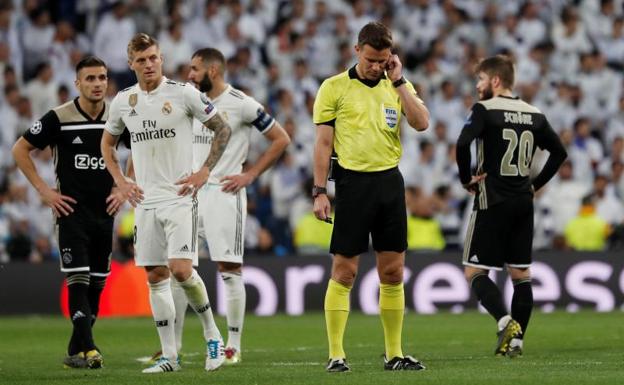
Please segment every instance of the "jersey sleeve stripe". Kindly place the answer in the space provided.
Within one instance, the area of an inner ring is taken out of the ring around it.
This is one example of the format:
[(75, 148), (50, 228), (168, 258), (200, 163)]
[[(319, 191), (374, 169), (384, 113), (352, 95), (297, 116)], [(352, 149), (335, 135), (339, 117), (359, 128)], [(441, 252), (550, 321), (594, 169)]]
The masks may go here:
[(105, 125), (106, 124), (83, 124), (79, 125), (62, 125), (61, 127), (61, 131), (66, 131), (85, 130), (100, 129), (104, 129)]

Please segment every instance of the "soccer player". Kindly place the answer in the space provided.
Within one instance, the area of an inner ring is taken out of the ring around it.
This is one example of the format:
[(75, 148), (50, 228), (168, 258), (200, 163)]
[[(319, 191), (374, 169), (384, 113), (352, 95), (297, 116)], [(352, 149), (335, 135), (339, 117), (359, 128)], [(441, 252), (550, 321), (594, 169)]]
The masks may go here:
[[(249, 96), (234, 88), (224, 80), (226, 62), (222, 53), (215, 48), (204, 48), (195, 52), (192, 57), (189, 78), (212, 102), (232, 128), (230, 140), (221, 158), (210, 174), (208, 181), (199, 191), (199, 212), (212, 260), (216, 262), (226, 290), (226, 314), (228, 329), (228, 337), (225, 350), (226, 364), (235, 364), (241, 361), (241, 340), (246, 300), (246, 295), (242, 275), (244, 229), (246, 218), (246, 192), (245, 187), (249, 185), (278, 159), (290, 142), (288, 135), (279, 123), (271, 116), (265, 112), (261, 104)], [(199, 170), (211, 148), (214, 134), (195, 120), (193, 144), (194, 170)], [(243, 164), (247, 158), (251, 129), (260, 131), (272, 143), (255, 164), (243, 170)], [(176, 340), (179, 351), (181, 346), (183, 325), (187, 302), (177, 285), (173, 283), (174, 300), (176, 304)]]
[[(111, 103), (111, 109), (102, 140), (102, 152), (107, 167), (124, 197), (136, 207), (135, 232), (136, 265), (146, 267), (150, 289), (150, 302), (161, 344), (163, 356), (143, 373), (160, 373), (180, 370), (177, 353), (174, 330), (175, 311), (170, 282), (171, 274), (183, 289), (191, 305), (201, 320), (207, 347), (206, 370), (217, 370), (224, 361), (223, 341), (214, 320), (204, 283), (192, 266), (197, 257), (197, 222), (198, 214), (196, 193), (206, 182), (211, 171), (221, 156), (232, 132), (208, 99), (191, 85), (168, 80), (162, 74), (162, 58), (157, 40), (140, 32), (128, 44), (128, 61), (138, 80), (137, 84), (119, 92)], [(192, 128), (193, 118), (197, 119), (214, 133), (213, 146), (198, 172), (192, 172)], [(114, 146), (124, 127), (129, 129), (132, 145), (132, 158), (137, 183), (124, 176), (117, 160)]]
[[(535, 107), (511, 95), (514, 82), (514, 68), (510, 58), (499, 55), (482, 60), (477, 68), (478, 81), (476, 87), (480, 101), (474, 105), (457, 142), (456, 156), (461, 182), (468, 191), (475, 195), (474, 209), (469, 222), (462, 260), (466, 278), (479, 301), (496, 320), (498, 327), (498, 342), (494, 354), (513, 357), (522, 354), (523, 338), (526, 333), (533, 305), (530, 270), (533, 232), (533, 195), (552, 178), (567, 155), (563, 145), (543, 114)], [(500, 291), (488, 275), (488, 270), (501, 270), (505, 264), (513, 282), (514, 290), (510, 316), (506, 310)], [(551, 153), (542, 170), (535, 178), (530, 177), (532, 161), (537, 146)], [(470, 144), (476, 139), (477, 163), (476, 175), (471, 175), (471, 159)]]
[[(106, 64), (97, 57), (89, 56), (84, 58), (77, 64), (75, 85), (80, 93), (78, 97), (49, 111), (28, 130), (14, 145), (13, 154), (17, 165), (40, 195), (42, 201), (51, 208), (56, 218), (61, 271), (65, 273), (68, 287), (69, 311), (73, 326), (73, 330), (64, 364), (67, 368), (100, 368), (104, 359), (95, 344), (92, 331), (98, 312), (100, 296), (110, 271), (110, 260), (113, 232), (113, 218), (124, 199), (113, 191), (113, 179), (106, 170), (100, 149), (100, 142), (110, 107), (104, 101), (108, 81)], [(35, 149), (44, 150), (48, 145), (52, 149), (58, 185), (54, 188), (47, 185), (39, 175), (29, 153)]]
[(380, 282), (379, 305), (385, 340), (384, 370), (420, 370), (426, 368), (413, 357), (403, 355), (401, 341), (404, 308), (403, 268), (407, 243), (407, 220), (404, 183), (398, 165), (401, 156), (400, 125), (403, 114), (409, 124), (420, 132), (428, 127), (429, 113), (423, 102), (419, 99), (413, 86), (402, 75), (402, 65), (398, 57), (391, 52), (392, 38), (390, 30), (381, 23), (371, 22), (361, 29), (355, 49), (358, 59), (357, 64), (346, 71), (325, 80), (320, 87), (314, 104), (313, 119), (318, 128), (314, 152), (314, 213), (318, 219), (329, 221), (330, 205), (326, 189), (326, 183), (332, 151), (337, 154), (338, 163), (333, 165), (333, 174), (336, 185), (335, 219), (330, 248), (333, 258), (332, 271), (325, 298), (325, 313), (329, 346), (328, 372), (350, 371), (343, 346), (343, 337), (349, 312), (349, 296), (357, 272), (359, 255), (368, 250), (369, 233), (372, 237)]

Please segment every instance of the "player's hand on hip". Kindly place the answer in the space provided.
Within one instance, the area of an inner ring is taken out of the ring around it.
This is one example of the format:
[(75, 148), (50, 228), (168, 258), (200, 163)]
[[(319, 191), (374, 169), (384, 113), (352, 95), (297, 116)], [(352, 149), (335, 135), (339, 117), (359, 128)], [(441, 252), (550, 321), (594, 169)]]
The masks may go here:
[(69, 196), (63, 195), (56, 190), (47, 186), (40, 193), (41, 199), (45, 204), (51, 208), (53, 212), (56, 217), (67, 216), (74, 212), (74, 210), (70, 204), (77, 204), (77, 201), (73, 198)]
[(328, 198), (326, 194), (321, 194), (314, 198), (313, 210), (315, 217), (320, 220), (325, 221), (329, 217), (331, 210), (331, 205)]
[(222, 191), (225, 192), (235, 194), (243, 188), (244, 188), (251, 184), (255, 179), (252, 174), (246, 173), (234, 175), (229, 175), (222, 178), (221, 181), (223, 183), (222, 187)]
[(386, 70), (389, 80), (393, 82), (399, 80), (402, 76), (402, 64), (399, 59), (398, 55), (392, 54), (389, 59), (386, 65)]
[(194, 173), (189, 176), (185, 177), (181, 179), (174, 184), (179, 185), (183, 185), (178, 192), (178, 195), (183, 196), (191, 194), (194, 198), (196, 196), (197, 192), (207, 181), (210, 174), (210, 170), (206, 167), (202, 167), (201, 169)]
[(135, 208), (144, 198), (143, 191), (131, 178), (125, 177), (121, 183), (118, 183), (117, 187), (123, 198), (127, 199), (128, 202)]
[(110, 194), (106, 199), (107, 207), (106, 211), (111, 217), (117, 214), (124, 203), (127, 199), (121, 192), (119, 188), (113, 187)]
[(475, 195), (477, 191), (478, 193), (479, 187), (479, 183), (487, 177), (487, 173), (482, 173), (484, 174), (477, 175), (473, 175), (470, 182), (466, 184), (462, 185), (471, 195)]

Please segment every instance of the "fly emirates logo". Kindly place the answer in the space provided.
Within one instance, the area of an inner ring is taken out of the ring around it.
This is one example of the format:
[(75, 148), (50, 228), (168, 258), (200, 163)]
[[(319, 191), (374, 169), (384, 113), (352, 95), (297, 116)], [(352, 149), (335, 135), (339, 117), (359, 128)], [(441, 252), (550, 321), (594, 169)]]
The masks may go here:
[(176, 136), (175, 128), (171, 128), (165, 129), (156, 127), (156, 120), (143, 120), (142, 123), (143, 131), (135, 132), (131, 132), (131, 139), (133, 143), (141, 142), (151, 140), (172, 138)]

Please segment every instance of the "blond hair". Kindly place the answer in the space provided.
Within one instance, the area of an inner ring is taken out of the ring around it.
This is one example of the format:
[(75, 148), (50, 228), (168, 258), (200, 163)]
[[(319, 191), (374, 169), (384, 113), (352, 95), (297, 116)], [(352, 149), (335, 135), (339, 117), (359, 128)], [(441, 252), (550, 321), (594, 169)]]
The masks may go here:
[(144, 33), (138, 33), (132, 38), (128, 44), (127, 49), (128, 58), (132, 61), (133, 53), (136, 52), (140, 52), (144, 51), (150, 47), (153, 46), (159, 47), (159, 44), (157, 40), (149, 35)]

